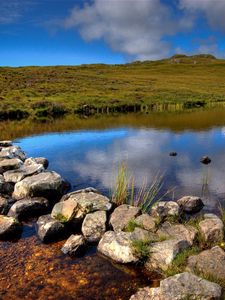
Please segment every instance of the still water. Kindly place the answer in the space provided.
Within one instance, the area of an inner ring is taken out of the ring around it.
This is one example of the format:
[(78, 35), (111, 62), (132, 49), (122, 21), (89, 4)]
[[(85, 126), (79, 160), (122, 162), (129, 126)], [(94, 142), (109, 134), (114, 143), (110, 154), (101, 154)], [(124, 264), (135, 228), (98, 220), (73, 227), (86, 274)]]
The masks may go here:
[[(72, 117), (47, 124), (34, 123), (29, 121), (17, 122), (8, 122), (0, 124), (0, 129), (4, 138), (11, 138), (27, 152), (28, 156), (43, 156), (49, 159), (50, 163), (49, 169), (55, 170), (70, 182), (73, 190), (85, 187), (92, 186), (109, 195), (119, 163), (125, 162), (135, 179), (136, 187), (141, 186), (145, 182), (151, 183), (158, 173), (165, 175), (163, 181), (165, 190), (173, 188), (173, 193), (167, 194), (167, 199), (176, 199), (181, 196), (190, 194), (201, 196), (206, 204), (206, 210), (215, 210), (219, 204), (224, 205), (225, 193), (225, 110), (220, 110), (169, 114), (130, 115), (85, 119), (84, 120)], [(95, 253), (95, 248), (89, 248), (86, 256), (78, 259), (72, 259), (61, 254), (60, 249), (63, 242), (59, 242), (52, 245), (42, 245), (35, 235), (34, 222), (28, 222), (25, 227), (23, 238), (16, 243), (5, 242), (0, 244), (0, 299), (128, 299), (139, 287), (158, 284), (150, 274), (143, 274), (136, 268), (125, 268), (114, 264)], [(203, 155), (208, 155), (212, 160), (211, 164), (207, 165), (200, 164), (200, 160)], [(168, 156), (171, 150), (179, 154), (175, 157)]]

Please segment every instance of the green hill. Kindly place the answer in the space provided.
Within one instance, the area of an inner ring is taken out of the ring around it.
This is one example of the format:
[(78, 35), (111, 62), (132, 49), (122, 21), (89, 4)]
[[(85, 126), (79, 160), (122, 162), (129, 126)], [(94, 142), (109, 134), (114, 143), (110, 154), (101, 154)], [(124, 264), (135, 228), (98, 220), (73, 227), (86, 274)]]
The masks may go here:
[(5, 67), (0, 67), (0, 118), (21, 118), (28, 115), (39, 117), (56, 116), (69, 112), (86, 113), (121, 111), (149, 110), (157, 106), (167, 108), (171, 105), (177, 105), (186, 108), (204, 106), (212, 103), (225, 101), (225, 60), (217, 59), (211, 55), (205, 54), (190, 56), (181, 55), (177, 54), (168, 59), (156, 61), (135, 62), (121, 65), (106, 65), (102, 64), (73, 66), (35, 67), (21, 67), (17, 68)]

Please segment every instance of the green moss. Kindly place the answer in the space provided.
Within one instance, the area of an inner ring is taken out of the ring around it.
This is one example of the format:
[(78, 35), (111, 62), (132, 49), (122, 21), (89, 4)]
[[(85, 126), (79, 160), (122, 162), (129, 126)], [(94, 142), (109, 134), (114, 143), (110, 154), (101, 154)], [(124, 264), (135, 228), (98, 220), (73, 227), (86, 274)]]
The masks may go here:
[(55, 216), (55, 220), (56, 219), (62, 223), (68, 222), (68, 220), (63, 214), (59, 213)]

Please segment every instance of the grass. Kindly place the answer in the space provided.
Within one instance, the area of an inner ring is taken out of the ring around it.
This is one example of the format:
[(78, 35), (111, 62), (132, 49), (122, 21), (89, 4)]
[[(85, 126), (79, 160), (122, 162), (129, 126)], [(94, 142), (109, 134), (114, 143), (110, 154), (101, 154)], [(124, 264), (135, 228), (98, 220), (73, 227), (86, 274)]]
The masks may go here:
[(143, 227), (142, 225), (137, 223), (134, 219), (133, 219), (129, 220), (129, 221), (125, 229), (126, 232), (132, 232), (136, 229), (135, 228), (139, 227), (137, 228), (143, 228)]
[(55, 216), (55, 220), (56, 219), (62, 223), (64, 223), (68, 222), (68, 220), (63, 214), (59, 213)]
[(179, 110), (205, 107), (214, 103), (225, 101), (224, 91), (225, 79), (225, 60), (217, 59), (210, 57), (193, 56), (191, 57), (173, 58), (156, 61), (137, 62), (120, 65), (107, 65), (101, 64), (74, 66), (36, 67), (22, 67), (16, 68), (0, 67), (0, 119), (27, 117), (27, 113), (33, 117), (51, 116), (55, 117), (68, 112), (90, 114), (116, 112), (139, 111), (146, 112), (154, 110)]
[(135, 256), (137, 256), (141, 261), (145, 261), (150, 255), (151, 250), (151, 245), (152, 241), (147, 239), (145, 240), (136, 240), (132, 241), (132, 248)]

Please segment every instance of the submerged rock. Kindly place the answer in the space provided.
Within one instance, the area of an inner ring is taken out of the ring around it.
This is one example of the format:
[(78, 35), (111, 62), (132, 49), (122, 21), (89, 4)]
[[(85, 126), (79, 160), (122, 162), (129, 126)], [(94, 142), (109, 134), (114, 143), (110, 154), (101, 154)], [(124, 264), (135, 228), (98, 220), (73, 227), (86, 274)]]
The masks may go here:
[(200, 162), (207, 165), (207, 164), (211, 163), (211, 159), (207, 156), (203, 156), (200, 160)]
[(137, 216), (141, 214), (141, 212), (140, 208), (132, 206), (126, 204), (122, 204), (124, 205), (121, 205), (116, 208), (111, 215), (110, 221), (110, 225), (112, 226), (114, 231), (121, 231), (125, 229), (129, 222), (129, 221), (134, 220)]
[(87, 241), (91, 242), (95, 242), (99, 241), (105, 232), (106, 230), (106, 223), (107, 219), (106, 212), (104, 211), (98, 211), (91, 213), (87, 214), (82, 224), (82, 232)]
[(84, 247), (86, 243), (85, 238), (81, 235), (71, 235), (67, 240), (66, 242), (61, 249), (61, 250), (64, 254), (68, 254), (72, 256), (81, 254), (84, 249)]
[(0, 174), (2, 174), (7, 171), (9, 170), (13, 170), (17, 169), (21, 167), (23, 163), (20, 159), (16, 158), (12, 158), (12, 159), (5, 158), (5, 159), (0, 160)]
[(36, 158), (31, 157), (27, 159), (26, 159), (24, 163), (25, 166), (29, 166), (33, 164), (39, 164), (43, 165), (44, 168), (47, 169), (49, 164), (49, 162), (46, 158), (42, 157), (34, 157)]
[(133, 263), (138, 261), (138, 259), (133, 253), (132, 248), (131, 233), (123, 232), (122, 231), (118, 232), (111, 231), (107, 231), (103, 236), (99, 243), (98, 247), (98, 251), (105, 255), (106, 256), (119, 263)]
[(139, 215), (141, 216), (136, 217), (135, 222), (137, 224), (141, 227), (147, 230), (151, 231), (155, 231), (156, 229), (156, 222), (155, 218), (154, 218), (151, 216), (145, 213), (146, 214)]
[(166, 217), (175, 217), (179, 216), (180, 212), (180, 208), (178, 204), (176, 202), (172, 201), (161, 201), (153, 205), (153, 206), (151, 210), (151, 215), (155, 217), (165, 218)]
[(187, 268), (193, 272), (197, 271), (211, 276), (218, 279), (225, 280), (225, 251), (218, 246), (216, 246), (211, 249), (203, 251), (201, 253), (189, 257), (188, 260)]
[(44, 171), (44, 168), (42, 164), (31, 164), (33, 165), (26, 166), (24, 165), (19, 168), (20, 169), (12, 170), (8, 171), (3, 174), (6, 182), (9, 182), (16, 183), (24, 179), (25, 177), (30, 176), (35, 174), (39, 174), (39, 173)]
[(59, 199), (67, 190), (68, 188), (68, 184), (60, 175), (55, 172), (51, 171), (47, 171), (38, 174), (27, 177), (21, 181), (17, 183), (16, 182), (15, 188), (13, 193), (13, 197), (16, 199), (20, 199), (28, 197), (44, 197), (48, 199), (55, 200)]
[(174, 157), (177, 156), (177, 152), (170, 152), (169, 155), (170, 156)]
[(0, 239), (7, 240), (5, 239), (10, 239), (18, 236), (22, 231), (22, 227), (21, 225), (15, 218), (2, 215), (0, 215)]
[(14, 203), (10, 209), (7, 215), (18, 219), (21, 220), (34, 216), (38, 216), (42, 214), (46, 214), (48, 211), (49, 207), (49, 203), (47, 199), (43, 198), (37, 198), (28, 198), (20, 200)]
[(201, 199), (201, 198), (194, 196), (185, 196), (181, 198), (177, 201), (177, 202), (181, 208), (181, 210), (187, 213), (196, 213), (198, 212), (203, 208), (204, 204)]
[(37, 222), (37, 233), (42, 242), (48, 243), (46, 242), (51, 242), (63, 239), (66, 235), (66, 229), (64, 225), (60, 222), (49, 215), (44, 215), (40, 217), (39, 218)]
[(203, 279), (197, 276), (187, 272), (184, 272), (167, 278), (161, 281), (159, 288), (147, 288), (141, 289), (134, 295), (129, 299), (132, 300), (183, 300), (187, 299), (198, 300), (220, 300), (222, 296), (222, 288), (217, 284)]
[(203, 237), (205, 242), (209, 244), (213, 244), (222, 241), (224, 237), (224, 226), (222, 220), (217, 217), (213, 218), (208, 218), (204, 220), (199, 223), (199, 230)]

